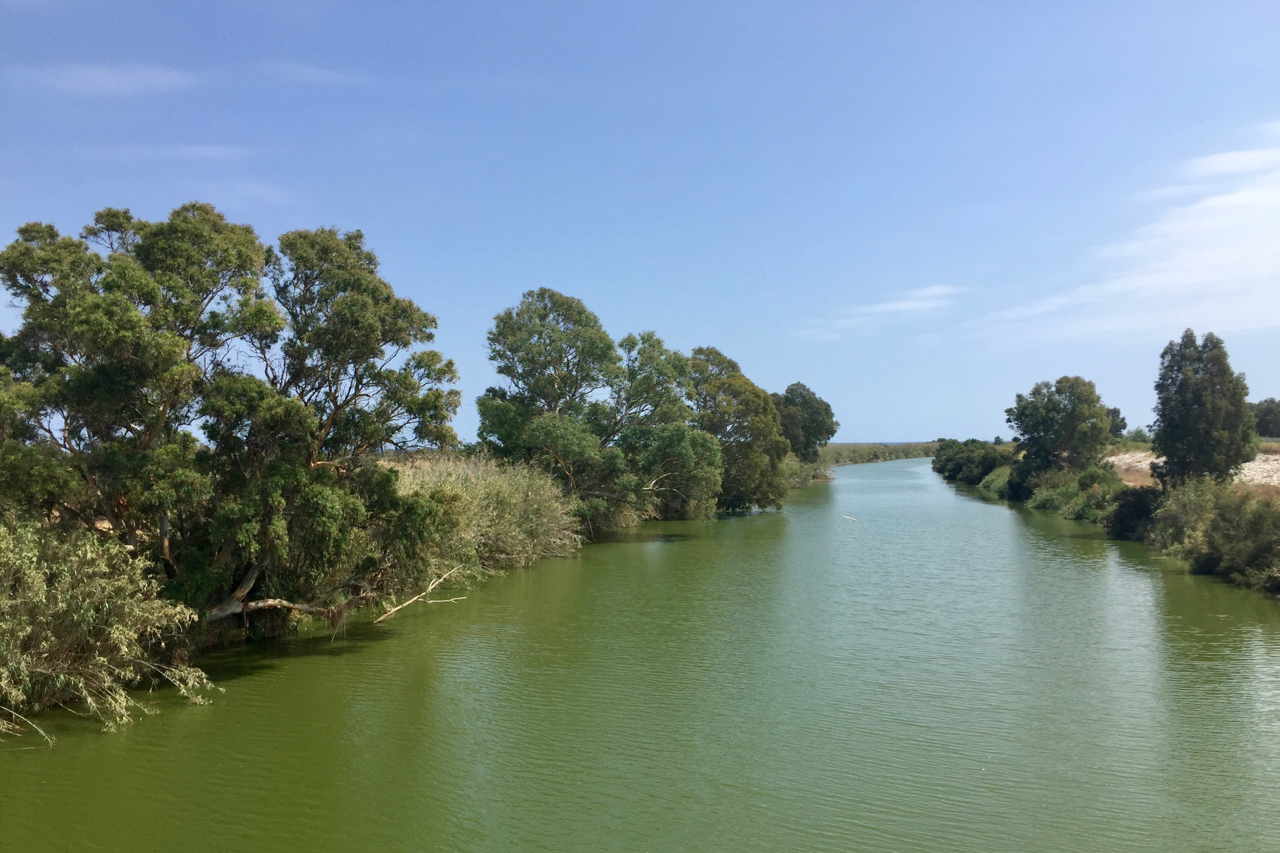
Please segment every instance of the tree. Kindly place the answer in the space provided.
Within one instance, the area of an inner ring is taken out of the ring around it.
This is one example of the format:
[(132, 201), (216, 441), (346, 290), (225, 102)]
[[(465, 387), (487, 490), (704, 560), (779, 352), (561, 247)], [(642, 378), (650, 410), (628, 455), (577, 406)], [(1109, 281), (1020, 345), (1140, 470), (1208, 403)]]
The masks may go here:
[(396, 492), (394, 472), (376, 463), (381, 452), (453, 443), (448, 422), (458, 405), (453, 364), (429, 348), (436, 319), (391, 292), (359, 232), (299, 231), (281, 236), (279, 252), (265, 248), (249, 226), (232, 224), (209, 205), (192, 203), (156, 223), (137, 220), (126, 210), (104, 209), (75, 241), (48, 225), (30, 223), (0, 255), (0, 279), (23, 308), (22, 326), (0, 344), (0, 508), (16, 515), (37, 515), (44, 524), (116, 539), (160, 568), (167, 595), (207, 609), (207, 618), (281, 608), (324, 609), (331, 596), (362, 598), (394, 591), (416, 581), (420, 555), (444, 509)]
[(781, 432), (781, 420), (769, 395), (743, 375), (737, 363), (714, 348), (694, 348), (690, 362), (691, 370), (690, 396), (695, 427), (716, 437), (720, 444), (724, 470), (718, 504), (721, 509), (732, 512), (749, 511), (753, 506), (780, 508), (789, 489), (780, 466), (791, 446)]
[(720, 453), (714, 439), (690, 426), (691, 413), (684, 399), (690, 364), (685, 356), (666, 347), (653, 331), (624, 337), (615, 344), (595, 315), (579, 300), (545, 288), (525, 293), (519, 304), (499, 314), (489, 335), (490, 355), (507, 387), (489, 388), (478, 400), (481, 443), (498, 456), (531, 461), (548, 469), (577, 500), (577, 512), (588, 533), (652, 517), (675, 518), (697, 517), (713, 511), (720, 484)]
[(806, 386), (798, 382), (788, 386), (784, 394), (770, 394), (771, 398), (778, 412), (782, 426), (782, 433), (787, 438), (793, 453), (803, 462), (813, 463), (818, 461), (819, 449), (827, 444), (839, 427), (829, 404)]
[(1016, 432), (1023, 454), (1010, 485), (1015, 495), (1023, 492), (1031, 477), (1043, 471), (1070, 469), (1082, 470), (1101, 462), (1110, 432), (1110, 419), (1093, 383), (1078, 377), (1063, 376), (1054, 383), (1040, 382), (1026, 395), (1018, 394), (1014, 406), (1006, 410), (1007, 422)]
[(1119, 439), (1123, 437), (1127, 428), (1127, 422), (1118, 408), (1112, 407), (1107, 409), (1107, 413), (1110, 421), (1109, 435), (1115, 439)]
[(1257, 434), (1273, 438), (1280, 438), (1280, 402), (1273, 398), (1267, 398), (1257, 403), (1249, 404), (1255, 418)]
[(1155, 385), (1157, 396), (1153, 451), (1164, 460), (1152, 469), (1165, 485), (1179, 484), (1193, 477), (1204, 476), (1219, 480), (1229, 480), (1242, 465), (1256, 455), (1253, 414), (1246, 402), (1248, 390), (1244, 375), (1232, 371), (1223, 340), (1208, 332), (1198, 344), (1194, 330), (1187, 329), (1179, 340), (1170, 342), (1162, 352), (1159, 376)]

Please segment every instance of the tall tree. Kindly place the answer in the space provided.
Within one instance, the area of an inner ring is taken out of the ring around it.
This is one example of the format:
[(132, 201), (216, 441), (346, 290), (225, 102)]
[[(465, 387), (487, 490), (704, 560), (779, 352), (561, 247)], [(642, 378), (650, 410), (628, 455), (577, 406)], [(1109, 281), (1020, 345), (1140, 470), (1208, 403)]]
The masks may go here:
[(1021, 466), (1024, 474), (1029, 475), (1042, 471), (1060, 469), (1084, 469), (1101, 461), (1110, 432), (1110, 418), (1092, 382), (1079, 377), (1063, 376), (1054, 383), (1038, 382), (1028, 395), (1018, 394), (1014, 406), (1006, 410), (1007, 422), (1020, 439), (1023, 455)]
[(76, 241), (41, 223), (21, 227), (18, 239), (0, 254), (0, 279), (24, 310), (19, 332), (0, 343), (0, 510), (41, 513), (46, 524), (77, 526), (90, 535), (114, 537), (163, 568), (169, 595), (208, 608), (210, 617), (282, 607), (310, 607), (321, 593), (361, 596), (396, 590), (412, 580), (435, 507), (396, 494), (394, 473), (375, 462), (388, 449), (443, 445), (454, 441), (448, 422), (458, 404), (453, 365), (428, 348), (436, 320), (408, 301), (395, 297), (360, 235), (325, 229), (285, 234), (278, 252), (264, 248), (250, 227), (230, 223), (209, 205), (189, 203), (156, 224), (137, 220), (125, 210), (104, 209)]
[(1109, 407), (1107, 412), (1110, 422), (1109, 435), (1113, 438), (1119, 439), (1123, 437), (1127, 429), (1127, 421), (1122, 414), (1119, 408), (1115, 407)]
[(696, 517), (712, 510), (720, 482), (720, 454), (714, 440), (690, 426), (690, 411), (684, 399), (690, 361), (682, 354), (668, 349), (653, 332), (629, 335), (614, 344), (597, 317), (579, 300), (545, 288), (525, 293), (519, 304), (499, 314), (489, 335), (490, 357), (507, 386), (488, 389), (478, 400), (481, 443), (501, 457), (526, 459), (546, 467), (578, 501), (578, 513), (588, 533), (650, 517)]
[(1162, 352), (1159, 375), (1155, 385), (1157, 397), (1153, 451), (1164, 460), (1152, 469), (1164, 484), (1179, 484), (1192, 477), (1205, 476), (1220, 480), (1230, 479), (1241, 465), (1256, 456), (1253, 415), (1246, 401), (1248, 390), (1244, 375), (1233, 372), (1223, 341), (1209, 332), (1198, 342), (1193, 330), (1187, 329), (1179, 340), (1170, 342)]
[(1256, 429), (1259, 435), (1274, 438), (1280, 438), (1280, 401), (1273, 397), (1249, 405), (1255, 417)]
[(791, 446), (781, 432), (781, 420), (769, 395), (743, 375), (737, 363), (713, 347), (694, 348), (690, 362), (691, 372), (690, 396), (697, 428), (714, 436), (719, 440), (724, 468), (719, 505), (721, 509), (732, 512), (748, 511), (754, 506), (780, 508), (789, 489), (780, 466)]
[(813, 463), (818, 461), (820, 448), (825, 446), (839, 428), (830, 405), (801, 382), (790, 384), (784, 394), (770, 394), (771, 398), (779, 414), (783, 434), (787, 438), (793, 453), (804, 462)]

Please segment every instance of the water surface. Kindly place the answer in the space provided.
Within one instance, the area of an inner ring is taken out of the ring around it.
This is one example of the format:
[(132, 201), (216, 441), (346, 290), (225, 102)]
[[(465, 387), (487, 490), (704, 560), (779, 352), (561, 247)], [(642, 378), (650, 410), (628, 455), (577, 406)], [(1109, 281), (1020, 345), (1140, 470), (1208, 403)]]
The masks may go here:
[(220, 654), (205, 662), (226, 692), (204, 707), (161, 696), (161, 712), (111, 736), (65, 714), (45, 717), (57, 748), (20, 750), (31, 738), (0, 747), (0, 850), (270, 851), (427, 850), (466, 851), (1017, 851), (1262, 851), (1280, 849), (1280, 608), (1262, 596), (1191, 576), (1137, 546), (1105, 542), (1090, 528), (976, 499), (941, 482), (922, 459), (839, 468), (835, 482), (796, 493), (785, 512), (707, 523), (665, 523), (484, 584), (456, 604), (406, 609), (387, 623)]

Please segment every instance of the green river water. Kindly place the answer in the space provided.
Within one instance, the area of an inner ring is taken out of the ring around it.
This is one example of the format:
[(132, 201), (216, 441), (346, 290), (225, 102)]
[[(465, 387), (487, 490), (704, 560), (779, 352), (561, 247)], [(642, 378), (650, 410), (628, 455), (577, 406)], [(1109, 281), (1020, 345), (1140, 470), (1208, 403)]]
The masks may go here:
[(794, 493), (786, 511), (707, 523), (664, 523), (480, 585), (461, 603), (410, 608), (383, 624), (220, 653), (202, 661), (225, 692), (203, 707), (160, 695), (160, 711), (113, 735), (64, 713), (40, 720), (58, 739), (54, 749), (31, 749), (33, 737), (0, 742), (0, 851), (217, 851), (930, 851), (936, 853), (1067, 851), (1280, 851), (1280, 604), (1195, 576), (1137, 546), (1106, 542), (1091, 528), (979, 500), (941, 482), (923, 459), (839, 468), (835, 482)]

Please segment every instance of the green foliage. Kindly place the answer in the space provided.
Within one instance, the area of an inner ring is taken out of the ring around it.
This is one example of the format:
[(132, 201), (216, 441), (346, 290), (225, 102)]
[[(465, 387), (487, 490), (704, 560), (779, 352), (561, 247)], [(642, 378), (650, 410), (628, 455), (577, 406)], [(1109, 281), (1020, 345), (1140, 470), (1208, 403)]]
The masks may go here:
[(721, 483), (721, 449), (714, 437), (695, 429), (686, 399), (691, 362), (684, 355), (668, 349), (653, 332), (625, 336), (615, 344), (592, 312), (579, 300), (545, 289), (525, 293), (519, 305), (498, 315), (489, 336), (490, 356), (508, 387), (488, 389), (478, 400), (481, 445), (500, 458), (530, 462), (550, 472), (574, 499), (575, 510), (586, 532), (625, 526), (644, 518), (697, 518), (714, 512)]
[(1140, 427), (1136, 427), (1129, 430), (1124, 434), (1123, 439), (1127, 442), (1135, 444), (1149, 444), (1151, 441), (1151, 436), (1146, 430)]
[(938, 442), (931, 468), (949, 481), (956, 481), (975, 486), (979, 485), (998, 468), (1010, 466), (1018, 459), (1019, 446), (1016, 442), (997, 445), (976, 439), (969, 439), (962, 442), (952, 439), (943, 439)]
[(1009, 480), (1013, 469), (1011, 465), (1002, 465), (995, 468), (983, 478), (978, 487), (993, 494), (1002, 499), (1007, 499), (1009, 494)]
[(1155, 515), (1149, 538), (1152, 543), (1191, 563), (1193, 571), (1215, 575), (1248, 587), (1280, 593), (1280, 504), (1208, 477), (1191, 478), (1170, 491)]
[(449, 523), (443, 525), (428, 554), (427, 574), (435, 578), (459, 566), (474, 577), (527, 566), (544, 557), (566, 556), (578, 547), (577, 523), (572, 502), (549, 475), (525, 464), (500, 462), (486, 455), (462, 456), (450, 453), (426, 452), (399, 457), (389, 464), (399, 472), (398, 487), (403, 494), (420, 496), (432, 505), (443, 507)]
[(1208, 332), (1198, 344), (1194, 332), (1188, 328), (1179, 341), (1171, 341), (1161, 355), (1160, 373), (1155, 386), (1157, 397), (1153, 451), (1165, 459), (1155, 468), (1156, 475), (1164, 483), (1176, 485), (1192, 478), (1205, 476), (1228, 481), (1242, 465), (1256, 456), (1253, 415), (1246, 402), (1248, 391), (1244, 376), (1233, 372), (1222, 340)]
[(448, 424), (459, 403), (453, 364), (428, 348), (437, 321), (410, 301), (396, 297), (359, 232), (295, 231), (280, 237), (278, 250), (263, 247), (250, 227), (229, 223), (209, 205), (189, 204), (159, 223), (142, 222), (123, 210), (102, 210), (80, 240), (63, 237), (50, 225), (31, 224), (19, 229), (19, 238), (0, 254), (0, 279), (24, 310), (21, 328), (0, 347), (0, 510), (65, 529), (111, 536), (162, 568), (166, 594), (207, 610), (210, 618), (238, 612), (264, 598), (309, 610), (388, 594), (423, 581), (422, 560), (441, 508), (396, 491), (395, 472), (375, 464), (384, 451), (451, 445), (456, 440)]
[(30, 713), (56, 705), (82, 703), (87, 712), (112, 727), (129, 720), (132, 711), (148, 709), (127, 691), (143, 682), (165, 681), (193, 697), (208, 683), (200, 671), (184, 664), (180, 634), (197, 616), (190, 608), (158, 598), (159, 584), (147, 575), (145, 562), (132, 558), (121, 544), (84, 532), (69, 535), (30, 523), (17, 526), (0, 525), (0, 727)]
[(1111, 423), (1108, 413), (1092, 383), (1080, 377), (1063, 376), (1054, 383), (1044, 382), (1036, 384), (1028, 395), (1018, 394), (1014, 406), (1006, 410), (1007, 421), (1020, 438), (1024, 473), (1031, 474), (1050, 470), (1085, 469), (1100, 462), (1110, 434)]
[(1117, 439), (1123, 437), (1128, 427), (1127, 421), (1123, 416), (1118, 408), (1114, 407), (1107, 408), (1107, 414), (1110, 422), (1109, 433), (1112, 439)]
[(1105, 521), (1106, 530), (1112, 538), (1131, 541), (1144, 541), (1148, 536), (1154, 515), (1160, 505), (1161, 493), (1159, 489), (1151, 487), (1121, 489), (1114, 496), (1115, 507)]
[(921, 443), (883, 444), (847, 443), (829, 444), (819, 450), (819, 460), (824, 469), (834, 466), (880, 462), (900, 459), (929, 457), (933, 456), (940, 442), (919, 442)]
[(819, 452), (840, 427), (829, 404), (806, 386), (798, 382), (788, 386), (784, 394), (770, 394), (771, 398), (779, 414), (783, 434), (788, 440), (792, 451), (801, 462), (816, 463), (819, 459)]
[(1031, 484), (1033, 490), (1027, 505), (1032, 508), (1052, 511), (1067, 519), (1103, 524), (1109, 517), (1115, 506), (1116, 496), (1127, 488), (1121, 482), (1113, 469), (1109, 467), (1091, 467), (1081, 471), (1060, 469), (1041, 472), (1034, 477)]
[(782, 434), (779, 415), (769, 395), (743, 375), (737, 363), (714, 348), (694, 348), (690, 362), (690, 396), (693, 408), (693, 423), (697, 428), (719, 439), (724, 470), (718, 504), (721, 509), (730, 512), (748, 511), (753, 507), (781, 507), (788, 489), (782, 463), (791, 446)]
[(1272, 438), (1280, 438), (1280, 401), (1273, 397), (1249, 405), (1255, 419), (1256, 429), (1259, 435)]

